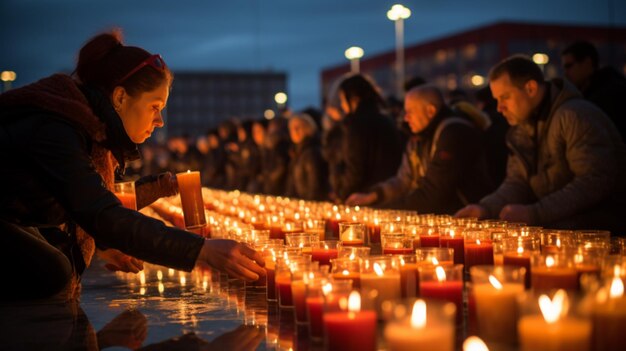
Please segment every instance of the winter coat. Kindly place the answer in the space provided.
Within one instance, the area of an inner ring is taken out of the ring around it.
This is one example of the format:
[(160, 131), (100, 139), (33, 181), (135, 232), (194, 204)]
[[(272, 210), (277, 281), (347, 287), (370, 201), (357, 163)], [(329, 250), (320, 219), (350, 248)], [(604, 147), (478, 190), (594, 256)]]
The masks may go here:
[[(613, 123), (599, 108), (583, 99), (581, 95), (571, 84), (560, 79), (555, 79), (547, 84), (546, 96), (534, 116), (510, 129), (507, 135), (507, 145), (511, 153), (508, 159), (506, 178), (497, 190), (480, 201), (492, 217), (497, 217), (503, 207), (508, 204), (530, 204), (534, 223), (546, 226), (601, 209), (609, 209), (613, 213), (626, 213), (626, 149)], [(588, 223), (598, 227), (586, 229), (602, 229), (602, 223)], [(619, 222), (620, 218), (612, 218)]]
[(328, 189), (327, 182), (328, 177), (327, 166), (321, 154), (321, 147), (318, 138), (314, 137), (308, 137), (299, 144), (294, 146), (294, 150), (290, 161), (288, 187), (287, 195), (307, 200), (323, 200), (327, 198), (327, 193)]
[(394, 203), (399, 206), (425, 213), (445, 213), (452, 214), (465, 205), (478, 200), (493, 190), (494, 186), (487, 172), (483, 134), (474, 124), (467, 119), (456, 116), (447, 108), (443, 108), (434, 118), (426, 129), (409, 139), (399, 167), (395, 176), (377, 184), (374, 188), (380, 203)]
[[(87, 265), (93, 253), (93, 238), (99, 246), (113, 248), (143, 260), (183, 270), (191, 270), (203, 244), (203, 238), (188, 232), (165, 226), (162, 222), (145, 216), (136, 211), (125, 208), (113, 193), (114, 171), (118, 163), (122, 169), (125, 163), (137, 155), (137, 147), (127, 136), (121, 121), (107, 97), (95, 90), (79, 85), (67, 75), (54, 75), (30, 85), (0, 95), (0, 160), (6, 166), (0, 174), (0, 183), (12, 185), (4, 189), (0, 200), (0, 215), (2, 219), (23, 226), (72, 228), (75, 223), (81, 228), (76, 234)], [(141, 201), (151, 202), (156, 198)]]

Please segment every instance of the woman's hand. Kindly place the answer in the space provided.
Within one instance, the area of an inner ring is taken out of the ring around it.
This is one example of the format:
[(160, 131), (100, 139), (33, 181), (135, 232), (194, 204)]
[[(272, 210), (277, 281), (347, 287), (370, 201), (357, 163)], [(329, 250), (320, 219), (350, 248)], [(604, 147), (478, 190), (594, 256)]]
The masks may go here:
[(263, 267), (265, 263), (263, 258), (260, 254), (250, 247), (233, 240), (225, 239), (206, 239), (196, 262), (196, 266), (200, 266), (207, 265), (224, 272), (236, 278), (251, 281), (255, 281), (266, 274)]
[(106, 250), (98, 250), (98, 256), (105, 261), (106, 261), (105, 268), (113, 272), (118, 271), (136, 273), (140, 272), (143, 268), (143, 261), (127, 255), (118, 250), (114, 249), (108, 249)]

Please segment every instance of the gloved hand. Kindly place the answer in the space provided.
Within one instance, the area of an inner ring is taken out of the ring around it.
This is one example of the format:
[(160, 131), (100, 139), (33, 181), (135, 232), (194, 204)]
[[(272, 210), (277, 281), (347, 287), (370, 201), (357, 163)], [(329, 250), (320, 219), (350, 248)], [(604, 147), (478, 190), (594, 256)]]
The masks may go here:
[(164, 197), (172, 196), (178, 194), (178, 185), (176, 177), (170, 172), (166, 172), (158, 175), (152, 175), (141, 178), (135, 182), (135, 188), (137, 203), (137, 210), (149, 205), (158, 199)]

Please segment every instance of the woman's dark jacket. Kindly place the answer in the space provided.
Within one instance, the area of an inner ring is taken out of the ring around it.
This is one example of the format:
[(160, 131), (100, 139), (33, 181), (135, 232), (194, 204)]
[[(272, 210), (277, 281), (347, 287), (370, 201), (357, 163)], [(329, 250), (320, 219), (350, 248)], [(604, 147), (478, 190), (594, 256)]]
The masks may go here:
[(4, 166), (0, 176), (0, 183), (5, 185), (0, 198), (0, 218), (19, 225), (39, 227), (55, 227), (71, 223), (76, 224), (92, 237), (99, 246), (114, 248), (139, 259), (179, 269), (192, 270), (204, 240), (196, 235), (166, 226), (161, 222), (125, 208), (111, 191), (114, 180), (113, 170), (118, 163), (123, 170), (125, 162), (137, 155), (137, 148), (125, 133), (121, 120), (112, 107), (109, 98), (96, 91), (80, 86), (67, 75), (55, 75), (32, 84), (0, 95), (0, 160)]
[(328, 185), (328, 172), (326, 163), (322, 157), (319, 138), (314, 136), (305, 138), (301, 143), (294, 146), (289, 168), (289, 175), (287, 195), (307, 200), (325, 200), (327, 197)]

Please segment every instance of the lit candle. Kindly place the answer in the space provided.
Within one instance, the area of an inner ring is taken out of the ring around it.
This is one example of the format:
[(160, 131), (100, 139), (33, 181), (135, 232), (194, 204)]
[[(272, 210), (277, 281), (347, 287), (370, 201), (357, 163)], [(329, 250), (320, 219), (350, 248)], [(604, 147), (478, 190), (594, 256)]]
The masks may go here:
[(376, 304), (377, 309), (380, 313), (382, 303), (386, 300), (400, 299), (401, 295), (401, 285), (400, 274), (398, 270), (393, 268), (389, 259), (389, 263), (373, 262), (370, 269), (366, 268), (367, 263), (363, 264), (362, 263), (360, 279), (361, 290), (369, 289), (378, 291)]
[(464, 341), (463, 346), (463, 351), (489, 351), (489, 350), (486, 344), (478, 337), (474, 336), (470, 336)]
[(521, 245), (514, 251), (508, 251), (503, 254), (503, 265), (522, 267), (526, 268), (525, 279), (525, 287), (530, 289), (530, 279), (531, 275), (530, 261), (530, 252), (526, 251)]
[(494, 265), (493, 246), (491, 242), (492, 241), (488, 241), (476, 239), (475, 241), (466, 241), (464, 245), (465, 253), (465, 264), (467, 269), (468, 269), (475, 265)]
[(176, 176), (180, 193), (182, 208), (184, 215), (185, 228), (196, 228), (206, 226), (206, 220), (201, 188), (200, 176), (200, 172), (195, 171), (195, 172), (188, 171), (185, 173), (178, 173)]
[[(441, 351), (450, 351), (454, 350), (454, 327), (451, 317), (442, 320), (433, 318), (429, 310), (434, 307), (428, 306), (424, 300), (418, 299), (413, 306), (409, 321), (405, 319), (390, 322), (386, 327), (384, 331), (385, 338), (390, 351), (409, 351), (418, 350)], [(450, 304), (441, 308), (453, 309)], [(453, 311), (449, 315), (454, 316)]]
[[(475, 308), (480, 336), (486, 340), (500, 343), (513, 344), (517, 343), (517, 321), (519, 313), (518, 308), (517, 296), (524, 292), (523, 276), (523, 272), (516, 268), (490, 267), (486, 267), (481, 271), (477, 270), (484, 267), (477, 266), (472, 268), (473, 292), (474, 296)], [(487, 282), (480, 278), (489, 273), (495, 273), (498, 272), (499, 279), (492, 274), (488, 274)], [(509, 273), (505, 275), (503, 271), (505, 268)]]
[(457, 323), (462, 322), (463, 300), (463, 283), (462, 279), (463, 273), (463, 265), (456, 265), (452, 266), (438, 266), (434, 267), (430, 266), (418, 266), (419, 274), (420, 296), (440, 299), (452, 302), (456, 305), (457, 313)]
[(544, 257), (542, 256), (536, 256), (536, 265), (533, 265), (531, 275), (531, 282), (532, 288), (536, 291), (547, 291), (555, 289), (576, 290), (578, 289), (578, 273), (573, 267), (569, 267), (566, 263), (562, 262), (564, 256), (554, 255), (549, 255)]
[(326, 345), (329, 350), (357, 350), (372, 351), (376, 350), (376, 327), (377, 319), (375, 311), (361, 311), (361, 300), (360, 295), (357, 291), (353, 291), (350, 295), (348, 301), (348, 312), (329, 312), (324, 314), (323, 318), (326, 337)]
[(531, 315), (522, 317), (518, 324), (519, 339), (522, 351), (534, 351), (538, 350), (547, 351), (590, 351), (592, 326), (589, 321), (570, 317), (566, 317), (568, 307), (568, 300), (567, 293), (563, 290), (558, 290), (552, 300), (546, 295), (541, 295), (538, 299), (541, 315)]
[(462, 235), (457, 235), (454, 229), (451, 229), (448, 235), (442, 236), (440, 239), (440, 246), (443, 248), (454, 248), (454, 264), (464, 264), (464, 239)]
[(596, 294), (595, 305), (592, 311), (593, 333), (592, 337), (594, 350), (618, 350), (623, 348), (626, 344), (626, 333), (624, 333), (624, 327), (626, 324), (626, 298), (624, 294), (624, 285), (619, 276), (614, 276), (611, 281), (609, 289), (602, 289)]

